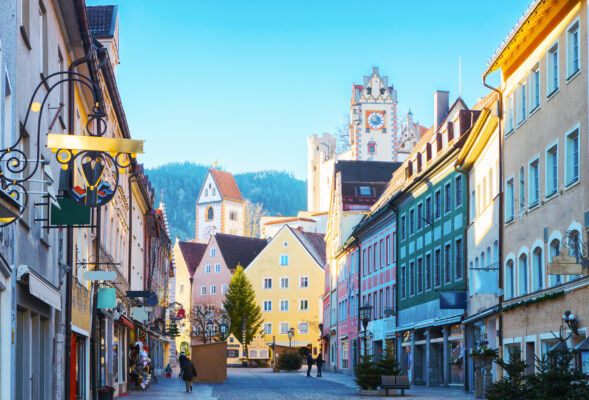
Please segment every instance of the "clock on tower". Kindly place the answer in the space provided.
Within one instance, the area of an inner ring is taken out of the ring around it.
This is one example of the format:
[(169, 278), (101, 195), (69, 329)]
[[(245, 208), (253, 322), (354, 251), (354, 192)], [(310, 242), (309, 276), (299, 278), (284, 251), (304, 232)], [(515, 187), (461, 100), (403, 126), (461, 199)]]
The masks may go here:
[(385, 115), (384, 111), (367, 111), (366, 115), (366, 122), (367, 128), (372, 129), (381, 129), (384, 127), (385, 123)]

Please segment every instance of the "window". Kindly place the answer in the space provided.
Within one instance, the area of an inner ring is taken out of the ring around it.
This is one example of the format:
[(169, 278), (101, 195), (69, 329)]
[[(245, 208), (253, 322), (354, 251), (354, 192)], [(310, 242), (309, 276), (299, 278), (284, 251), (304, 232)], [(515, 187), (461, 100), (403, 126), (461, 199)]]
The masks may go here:
[(419, 231), (422, 227), (423, 221), (423, 206), (420, 202), (417, 207), (417, 228)]
[(280, 311), (287, 312), (289, 308), (288, 305), (288, 300), (282, 299), (284, 300), (280, 300)]
[(227, 284), (223, 284), (222, 287), (222, 292), (223, 294), (227, 294), (228, 292), (228, 286)]
[[(560, 251), (560, 243), (558, 239), (554, 239), (550, 244), (549, 255), (549, 262), (552, 262), (553, 257), (558, 256)], [(562, 283), (562, 275), (550, 275), (551, 285), (552, 286), (554, 286)]]
[(409, 284), (410, 296), (414, 295), (415, 293), (415, 289), (414, 266), (414, 262), (410, 262), (409, 267)]
[(279, 334), (287, 334), (289, 330), (289, 323), (287, 322), (280, 322), (279, 330), (280, 330)]
[(397, 237), (396, 233), (393, 233), (391, 247), (391, 256), (392, 262), (396, 262), (396, 241), (397, 243), (396, 237)]
[(435, 192), (434, 197), (434, 205), (435, 219), (440, 218), (441, 214), (441, 191), (439, 190)]
[(538, 107), (539, 107), (540, 95), (540, 76), (539, 67), (537, 64), (534, 69), (530, 72), (529, 79), (530, 104), (530, 113)]
[(426, 290), (430, 290), (431, 288), (431, 254), (426, 254), (425, 261), (425, 286)]
[(436, 287), (441, 285), (441, 265), (440, 267), (441, 261), (441, 249), (436, 249), (434, 255), (434, 284)]
[(207, 292), (206, 287), (207, 286), (201, 286), (201, 295), (206, 295)]
[(401, 240), (403, 240), (405, 239), (405, 235), (406, 219), (404, 214), (402, 217), (401, 215), (400, 226), (400, 232)]
[(533, 290), (535, 291), (544, 289), (543, 274), (543, 259), (542, 248), (539, 247), (533, 250), (532, 257), (533, 284)]
[(445, 201), (444, 208), (445, 212), (449, 212), (451, 210), (452, 202), (451, 187), (451, 183), (447, 183), (445, 186)]
[(299, 287), (302, 288), (308, 288), (309, 285), (308, 278), (307, 276), (301, 276), (299, 280)]
[(514, 188), (513, 177), (507, 181), (506, 185), (505, 208), (505, 222), (511, 222), (514, 218)]
[(308, 334), (308, 322), (300, 322), (298, 325), (298, 333), (301, 334)]
[(401, 268), (400, 284), (401, 288), (401, 297), (404, 298), (406, 297), (406, 269), (405, 265), (402, 265)]
[(427, 197), (425, 203), (425, 215), (424, 217), (426, 221), (426, 223), (431, 223), (432, 214), (431, 203), (431, 197)]
[(268, 312), (272, 311), (272, 301), (270, 300), (264, 300), (263, 305), (263, 310), (264, 312)]
[(414, 213), (415, 215), (414, 209), (411, 209), (409, 215), (409, 233), (411, 236), (414, 232), (414, 219), (415, 221)]
[(559, 85), (558, 81), (559, 81), (558, 67), (559, 69), (558, 60), (558, 42), (551, 48), (550, 48), (547, 54), (547, 97), (550, 97), (554, 92), (558, 90)]
[(423, 261), (420, 257), (417, 261), (417, 290), (420, 294), (423, 290)]
[(289, 285), (289, 278), (287, 277), (281, 277), (280, 282), (280, 288), (283, 289), (288, 289)]
[(39, 4), (40, 24), (39, 30), (40, 38), (39, 44), (40, 56), (40, 71), (43, 76), (46, 77), (48, 76), (48, 34), (47, 15), (46, 10), (42, 2), (40, 0)]
[(525, 208), (525, 194), (524, 196), (525, 190), (525, 182), (524, 167), (522, 166), (520, 167), (519, 178), (519, 197), (520, 195), (519, 203), (519, 207), (520, 211)]
[(372, 271), (372, 260), (373, 262), (372, 253), (372, 246), (369, 246), (368, 249), (368, 261), (367, 259), (368, 266), (367, 264), (368, 273), (371, 273)]
[(210, 291), (212, 295), (216, 294), (216, 285), (211, 285), (210, 287)]
[(506, 265), (505, 278), (505, 299), (509, 299), (514, 297), (514, 264), (513, 260), (509, 260)]
[(379, 265), (381, 268), (385, 266), (385, 254), (384, 239), (382, 239), (380, 240), (379, 249), (379, 255), (380, 261)]
[(272, 289), (272, 278), (264, 278), (263, 283), (263, 288), (266, 289)]
[(558, 146), (559, 145), (555, 144), (546, 150), (546, 177), (545, 182), (546, 188), (546, 197), (550, 197), (551, 195), (555, 194), (558, 188)]
[(220, 273), (220, 264), (216, 263), (218, 264), (215, 264), (215, 273)]
[(529, 207), (531, 208), (539, 204), (539, 159), (536, 159), (529, 164), (529, 178), (528, 185)]
[(514, 119), (514, 107), (513, 94), (512, 94), (508, 96), (507, 101), (507, 128), (506, 133), (512, 132), (515, 126)]
[(284, 254), (280, 255), (280, 266), (288, 266), (288, 256), (287, 254)]
[(579, 71), (580, 67), (579, 62), (580, 58), (579, 33), (579, 22), (577, 19), (573, 24), (567, 31), (567, 79), (571, 77)]
[(206, 264), (205, 267), (205, 274), (207, 274), (211, 273), (211, 266), (210, 264)]
[(207, 210), (207, 221), (210, 221), (214, 219), (214, 211), (212, 206), (209, 206)]
[(210, 256), (213, 257), (216, 255), (216, 248), (214, 247), (213, 246), (210, 250)]
[(452, 245), (448, 244), (445, 246), (444, 253), (444, 280), (446, 283), (450, 282), (451, 278), (451, 272), (450, 274), (451, 266), (450, 268), (451, 258), (451, 246)]
[(385, 251), (386, 255), (386, 264), (387, 266), (390, 265), (391, 261), (390, 252), (390, 235), (389, 235), (387, 236), (386, 237), (386, 247)]
[(455, 180), (455, 199), (456, 207), (458, 207), (463, 204), (461, 203), (463, 202), (462, 195), (462, 176), (458, 175)]
[(229, 214), (229, 219), (233, 221), (236, 221), (237, 219), (237, 212), (235, 211), (230, 211)]
[(265, 322), (264, 321), (263, 328), (264, 335), (271, 335), (272, 333), (272, 323), (270, 322)]
[(376, 152), (376, 144), (374, 142), (370, 142), (369, 144), (368, 142), (368, 153), (373, 154)]
[(579, 180), (579, 132), (578, 127), (571, 132), (566, 135), (565, 161), (566, 163), (565, 170), (565, 181), (567, 186), (571, 185)]
[(299, 311), (308, 311), (309, 309), (309, 303), (308, 299), (300, 299), (299, 302)]
[(528, 284), (527, 279), (528, 275), (527, 256), (523, 253), (519, 258), (518, 281), (519, 282), (518, 289), (519, 291), (518, 296), (524, 295), (528, 293)]
[(344, 370), (349, 368), (348, 363), (348, 355), (349, 351), (348, 350), (349, 343), (348, 341), (345, 341), (341, 342), (341, 366)]
[[(457, 279), (461, 279), (463, 274), (463, 252), (462, 239), (457, 239), (455, 243), (455, 278)], [(490, 263), (490, 258), (489, 261)]]
[(370, 196), (372, 195), (371, 188), (367, 186), (360, 186), (359, 189), (359, 195), (362, 196)]
[(518, 124), (522, 123), (526, 118), (527, 116), (527, 108), (526, 89), (526, 85), (525, 83), (521, 83), (518, 87), (518, 89), (517, 89), (519, 93), (518, 97), (519, 99), (519, 103)]

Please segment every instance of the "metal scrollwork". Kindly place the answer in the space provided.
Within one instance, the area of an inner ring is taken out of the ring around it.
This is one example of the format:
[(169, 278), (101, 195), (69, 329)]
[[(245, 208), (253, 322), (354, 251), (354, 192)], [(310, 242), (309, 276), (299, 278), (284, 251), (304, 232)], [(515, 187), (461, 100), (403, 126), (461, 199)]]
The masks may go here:
[(587, 242), (583, 242), (580, 232), (576, 230), (570, 230), (565, 233), (561, 243), (562, 247), (569, 247), (570, 255), (576, 257), (581, 260), (587, 260), (589, 257), (589, 245)]

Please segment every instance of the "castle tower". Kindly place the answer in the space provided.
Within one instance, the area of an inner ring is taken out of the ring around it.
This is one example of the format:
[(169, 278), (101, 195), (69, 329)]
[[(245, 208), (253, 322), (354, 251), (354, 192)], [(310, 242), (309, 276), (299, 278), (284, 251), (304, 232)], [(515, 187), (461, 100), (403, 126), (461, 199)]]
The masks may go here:
[(364, 76), (362, 85), (353, 84), (350, 115), (350, 140), (352, 152), (352, 159), (359, 160), (388, 161), (398, 161), (397, 148), (398, 143), (397, 98), (397, 93), (393, 86), (388, 84), (388, 77), (380, 75), (378, 67), (373, 67), (371, 76)]
[(335, 154), (336, 144), (336, 138), (324, 132), (321, 137), (315, 134), (308, 137), (308, 154), (307, 193), (308, 200), (307, 207), (308, 211), (316, 212), (325, 211), (321, 209), (321, 188), (325, 193), (325, 182), (322, 181), (322, 175), (327, 175), (329, 171), (325, 171), (325, 162), (333, 158)]
[(204, 243), (208, 242), (209, 238), (216, 233), (224, 233), (242, 236), (244, 235), (245, 212), (245, 202), (242, 196), (235, 180), (231, 173), (214, 169), (209, 169), (203, 185), (200, 190), (197, 198), (196, 207), (196, 224), (195, 237), (198, 242)]

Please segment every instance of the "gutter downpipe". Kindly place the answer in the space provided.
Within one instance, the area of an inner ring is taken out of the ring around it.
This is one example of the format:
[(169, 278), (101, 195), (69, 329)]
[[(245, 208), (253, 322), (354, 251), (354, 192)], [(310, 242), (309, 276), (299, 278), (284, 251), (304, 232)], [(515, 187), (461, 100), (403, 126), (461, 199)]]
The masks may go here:
[[(70, 267), (66, 277), (66, 300), (65, 323), (65, 362), (64, 391), (65, 399), (70, 399), (71, 385), (70, 387), (71, 364), (72, 344), (71, 337), (72, 333), (71, 324), (72, 320), (73, 274), (73, 269), (75, 268), (73, 256), (74, 247), (73, 232), (73, 226), (68, 226), (66, 230), (66, 245), (67, 249), (66, 264)], [(75, 91), (75, 83), (69, 79), (68, 84), (68, 135), (75, 135), (74, 125)], [(86, 55), (73, 61), (68, 68), (68, 73), (71, 74), (77, 66), (82, 64), (90, 59), (92, 53), (90, 50)], [(71, 174), (69, 174), (70, 186), (73, 178)]]
[[(498, 241), (499, 239), (498, 264), (499, 278), (498, 287), (500, 291), (500, 295), (498, 300), (499, 342), (499, 357), (503, 358), (503, 329), (502, 306), (504, 299), (503, 274), (503, 244), (504, 222), (504, 214), (505, 210), (503, 198), (503, 137), (502, 132), (503, 112), (502, 91), (491, 86), (486, 83), (486, 79), (490, 71), (488, 70), (483, 74), (482, 81), (484, 86), (498, 94), (498, 107), (497, 112), (499, 120), (498, 127), (498, 138), (499, 144), (498, 149), (499, 165), (499, 169), (498, 173), (499, 177), (498, 193), (499, 205), (499, 224)], [(499, 376), (499, 372), (498, 370), (497, 376)]]

